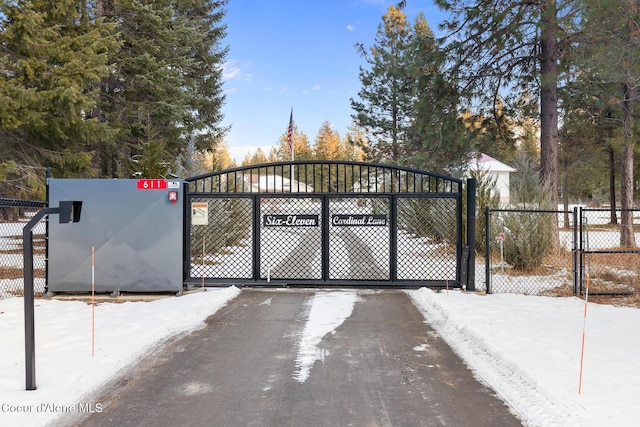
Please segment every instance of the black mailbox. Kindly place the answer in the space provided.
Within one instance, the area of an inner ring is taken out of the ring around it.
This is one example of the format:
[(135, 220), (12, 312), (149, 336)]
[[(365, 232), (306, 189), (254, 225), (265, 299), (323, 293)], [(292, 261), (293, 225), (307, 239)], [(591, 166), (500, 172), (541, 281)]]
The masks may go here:
[(79, 222), (80, 220), (82, 204), (82, 201), (59, 201), (59, 222), (62, 223)]

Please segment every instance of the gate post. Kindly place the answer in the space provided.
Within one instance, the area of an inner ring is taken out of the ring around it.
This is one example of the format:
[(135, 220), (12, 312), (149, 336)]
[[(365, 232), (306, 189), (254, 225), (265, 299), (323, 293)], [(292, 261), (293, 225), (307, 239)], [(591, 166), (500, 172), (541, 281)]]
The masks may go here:
[(579, 236), (578, 211), (578, 207), (573, 207), (573, 246), (572, 250), (573, 264), (573, 276), (574, 292), (574, 296), (577, 296), (579, 291), (579, 284), (580, 278), (579, 269), (581, 269), (582, 265), (579, 261), (579, 257), (581, 253), (579, 244), (578, 240)]
[(467, 181), (467, 234), (466, 243), (469, 249), (469, 257), (467, 267), (468, 267), (466, 289), (468, 291), (475, 291), (475, 233), (476, 211), (476, 179), (470, 178)]
[(490, 245), (490, 222), (491, 224), (490, 215), (490, 209), (488, 205), (485, 208), (485, 229), (484, 233), (485, 243), (485, 287), (487, 295), (492, 293), (491, 288), (490, 261), (491, 252)]

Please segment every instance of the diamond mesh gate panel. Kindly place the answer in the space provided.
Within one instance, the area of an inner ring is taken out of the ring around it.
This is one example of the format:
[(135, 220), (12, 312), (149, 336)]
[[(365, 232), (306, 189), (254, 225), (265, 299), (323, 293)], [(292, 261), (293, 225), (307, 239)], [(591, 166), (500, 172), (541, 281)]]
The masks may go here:
[(462, 261), (456, 258), (463, 253), (460, 239), (462, 182), (458, 179), (409, 168), (361, 162), (323, 161), (292, 161), (240, 167), (198, 176), (187, 179), (190, 200), (211, 202), (192, 215), (194, 223), (204, 222), (202, 211), (208, 212), (212, 223), (206, 226), (192, 225), (190, 254), (191, 266), (189, 281), (193, 282), (201, 277), (212, 283), (228, 283), (227, 278), (243, 283), (281, 283), (317, 285), (335, 285), (349, 283), (361, 285), (401, 284), (442, 286), (447, 278), (459, 286)]
[(398, 232), (397, 237), (397, 276), (399, 280), (455, 280), (457, 259), (456, 252), (456, 217), (457, 207), (455, 198), (398, 198), (397, 209)]
[(219, 278), (228, 279), (251, 279), (253, 266), (252, 241), (253, 230), (252, 223), (253, 198), (225, 197), (191, 197), (190, 202), (203, 202), (208, 204), (208, 225), (191, 225), (190, 241), (191, 263), (191, 277)]
[(322, 279), (321, 255), (322, 239), (321, 233), (322, 215), (322, 202), (321, 198), (295, 197), (286, 198), (280, 197), (262, 197), (260, 201), (260, 279)]
[(329, 211), (330, 215), (329, 230), (329, 279), (370, 280), (390, 280), (390, 216), (389, 211), (390, 207), (389, 198), (358, 198), (334, 197), (329, 199)]

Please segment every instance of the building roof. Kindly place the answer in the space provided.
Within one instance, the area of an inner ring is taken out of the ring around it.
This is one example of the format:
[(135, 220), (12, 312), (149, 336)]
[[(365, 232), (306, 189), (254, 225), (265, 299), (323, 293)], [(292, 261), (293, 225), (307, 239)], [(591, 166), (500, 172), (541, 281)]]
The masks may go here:
[(483, 153), (479, 153), (479, 155), (472, 158), (468, 164), (470, 169), (495, 172), (515, 172), (517, 170), (501, 162), (494, 158)]

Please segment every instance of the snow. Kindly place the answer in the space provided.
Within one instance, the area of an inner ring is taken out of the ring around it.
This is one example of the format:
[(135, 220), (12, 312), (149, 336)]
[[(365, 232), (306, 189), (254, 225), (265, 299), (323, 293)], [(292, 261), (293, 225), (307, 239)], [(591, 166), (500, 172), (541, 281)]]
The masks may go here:
[(308, 379), (312, 367), (316, 361), (323, 361), (328, 354), (326, 350), (320, 349), (318, 345), (324, 336), (335, 331), (351, 314), (355, 303), (358, 299), (357, 293), (353, 291), (317, 292), (310, 301), (311, 307), (306, 323), (299, 340), (296, 362), (296, 371), (293, 378), (302, 384)]
[[(640, 391), (640, 345), (633, 328), (640, 323), (640, 309), (589, 303), (586, 318), (584, 301), (575, 297), (561, 298), (504, 294), (487, 296), (459, 291), (437, 293), (425, 288), (406, 291), (425, 318), (465, 361), (479, 379), (493, 388), (496, 392), (528, 426), (636, 426), (640, 411), (636, 401)], [(36, 299), (36, 363), (37, 390), (25, 391), (23, 298), (0, 299), (0, 336), (3, 350), (0, 354), (0, 424), (4, 426), (40, 426), (56, 422), (65, 411), (100, 410), (102, 403), (91, 401), (91, 393), (171, 338), (205, 326), (205, 319), (241, 292), (235, 286), (145, 302), (103, 303), (95, 307), (95, 356), (91, 356), (91, 306), (84, 302)], [(308, 316), (298, 339), (298, 357), (292, 364), (292, 377), (303, 383), (313, 372), (313, 365), (322, 355), (318, 343), (349, 319), (359, 292), (345, 290), (317, 291), (307, 308)], [(586, 330), (581, 394), (579, 392), (583, 324)], [(429, 353), (429, 346), (418, 346), (415, 351)]]
[(84, 400), (88, 394), (115, 377), (170, 338), (205, 326), (204, 320), (241, 291), (233, 287), (146, 302), (104, 303), (95, 306), (95, 327), (94, 356), (92, 356), (92, 306), (84, 302), (37, 299), (35, 304), (36, 360), (36, 390), (26, 391), (24, 324), (24, 298), (0, 299), (0, 338), (2, 345), (0, 356), (0, 426), (43, 426), (68, 412), (88, 409), (86, 405), (93, 404), (93, 410), (100, 410), (100, 404)]
[[(640, 342), (632, 337), (636, 334), (630, 327), (640, 320), (640, 309), (589, 303), (585, 314), (585, 302), (578, 298), (560, 298), (504, 294), (484, 296), (459, 292), (436, 293), (424, 288), (416, 291), (408, 291), (415, 304), (434, 328), (466, 362), (479, 379), (490, 385), (529, 426), (635, 426), (640, 412), (636, 401), (640, 391), (640, 368), (636, 362), (640, 354)], [(580, 372), (583, 326), (585, 326), (585, 345), (581, 384)]]

